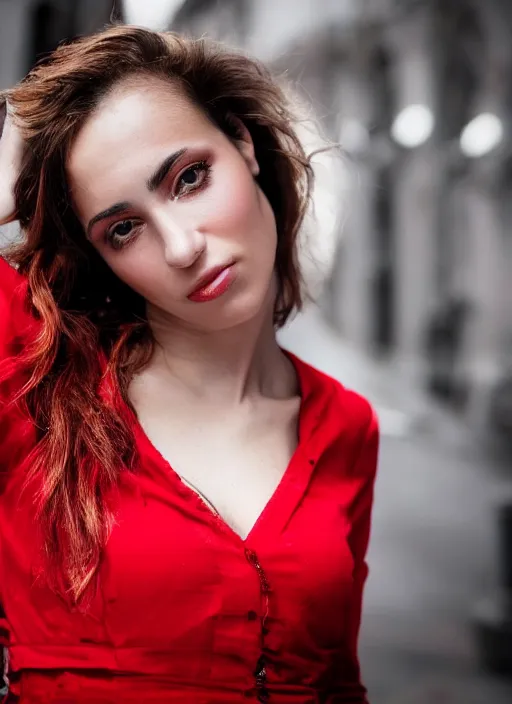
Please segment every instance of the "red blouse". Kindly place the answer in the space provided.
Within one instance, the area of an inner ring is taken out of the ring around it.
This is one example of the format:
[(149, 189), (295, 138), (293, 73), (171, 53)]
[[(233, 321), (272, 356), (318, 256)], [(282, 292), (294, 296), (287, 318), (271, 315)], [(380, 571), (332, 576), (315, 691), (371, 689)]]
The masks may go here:
[[(136, 473), (121, 473), (116, 509), (117, 522), (103, 554), (96, 591), (88, 612), (72, 610), (35, 575), (38, 553), (34, 538), (31, 492), (22, 493), (23, 461), (34, 442), (34, 430), (29, 420), (5, 409), (0, 415), (0, 634), (8, 648), (11, 689), (6, 701), (27, 704), (47, 702), (157, 702), (232, 703), (246, 700), (295, 704), (365, 703), (367, 693), (360, 680), (357, 647), (363, 585), (368, 571), (365, 563), (378, 447), (378, 430), (375, 415), (367, 401), (290, 354), (300, 381), (299, 443), (281, 481), (247, 538), (243, 540), (181, 480), (150, 442), (132, 413), (131, 417), (141, 460)], [(0, 259), (0, 360), (12, 352), (12, 340), (37, 323), (21, 308), (27, 282)]]

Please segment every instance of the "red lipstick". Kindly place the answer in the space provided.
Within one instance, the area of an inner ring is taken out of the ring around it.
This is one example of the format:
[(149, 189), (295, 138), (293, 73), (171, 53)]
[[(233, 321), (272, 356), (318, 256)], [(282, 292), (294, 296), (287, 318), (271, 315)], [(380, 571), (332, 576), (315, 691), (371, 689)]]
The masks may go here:
[(235, 279), (233, 268), (233, 264), (229, 265), (225, 265), (211, 269), (201, 278), (199, 284), (186, 298), (194, 302), (205, 302), (213, 300), (217, 298), (227, 291)]

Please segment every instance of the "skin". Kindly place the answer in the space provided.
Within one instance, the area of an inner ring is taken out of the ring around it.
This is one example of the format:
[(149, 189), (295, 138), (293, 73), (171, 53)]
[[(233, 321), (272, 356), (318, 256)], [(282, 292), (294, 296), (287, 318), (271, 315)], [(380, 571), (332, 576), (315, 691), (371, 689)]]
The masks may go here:
[(8, 222), (14, 220), (16, 213), (14, 191), (15, 182), (20, 169), (23, 150), (23, 139), (14, 121), (10, 106), (4, 103), (0, 108), (0, 222)]
[[(158, 344), (149, 366), (134, 378), (128, 391), (141, 425), (152, 442), (180, 475), (206, 497), (231, 527), (242, 536), (247, 535), (277, 486), (297, 445), (297, 419), (300, 405), (295, 370), (277, 345), (272, 319), (276, 288), (274, 268), (277, 237), (274, 213), (255, 179), (259, 171), (250, 134), (240, 122), (241, 139), (234, 143), (172, 83), (146, 76), (143, 80), (131, 78), (116, 86), (99, 104), (82, 129), (70, 151), (67, 173), (76, 211), (90, 241), (117, 276), (145, 298), (149, 322)], [(226, 293), (212, 301), (197, 303), (187, 298), (205, 270), (234, 261), (235, 280)], [(166, 157), (177, 152), (181, 155), (159, 184), (147, 185)], [(99, 214), (121, 202), (124, 211), (94, 222)]]

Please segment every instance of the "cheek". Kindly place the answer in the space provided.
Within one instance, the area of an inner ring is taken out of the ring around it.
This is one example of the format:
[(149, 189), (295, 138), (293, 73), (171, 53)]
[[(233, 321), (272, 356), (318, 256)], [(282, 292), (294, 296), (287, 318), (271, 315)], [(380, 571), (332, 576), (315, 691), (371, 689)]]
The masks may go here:
[(209, 224), (216, 232), (233, 235), (237, 239), (245, 239), (257, 232), (259, 238), (266, 235), (272, 236), (275, 226), (273, 214), (266, 199), (245, 167), (244, 173), (231, 177), (227, 187), (223, 179), (218, 180), (211, 192), (213, 206)]
[(119, 279), (146, 298), (152, 298), (155, 291), (161, 286), (161, 282), (168, 276), (168, 268), (155, 242), (150, 240), (145, 240), (141, 238), (140, 242), (136, 242), (121, 253), (117, 253), (113, 256), (107, 252), (103, 256), (108, 265)]

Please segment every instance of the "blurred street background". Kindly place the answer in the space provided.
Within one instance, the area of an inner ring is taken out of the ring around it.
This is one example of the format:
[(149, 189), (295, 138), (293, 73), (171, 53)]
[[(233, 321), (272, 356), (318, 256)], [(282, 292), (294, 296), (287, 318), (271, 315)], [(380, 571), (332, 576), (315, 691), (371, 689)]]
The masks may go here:
[[(301, 110), (298, 129), (308, 149), (328, 139), (340, 147), (315, 159), (316, 181), (314, 207), (307, 220), (301, 242), (301, 257), (311, 297), (303, 312), (280, 333), (282, 344), (370, 399), (379, 413), (383, 435), (361, 638), (362, 665), (372, 704), (511, 704), (512, 695), (512, 2), (506, 0), (137, 0), (0, 0), (0, 90), (17, 82), (35, 62), (64, 39), (93, 31), (113, 20), (219, 39), (264, 60), (286, 84)], [(3, 238), (16, 237), (16, 227), (4, 228)]]

